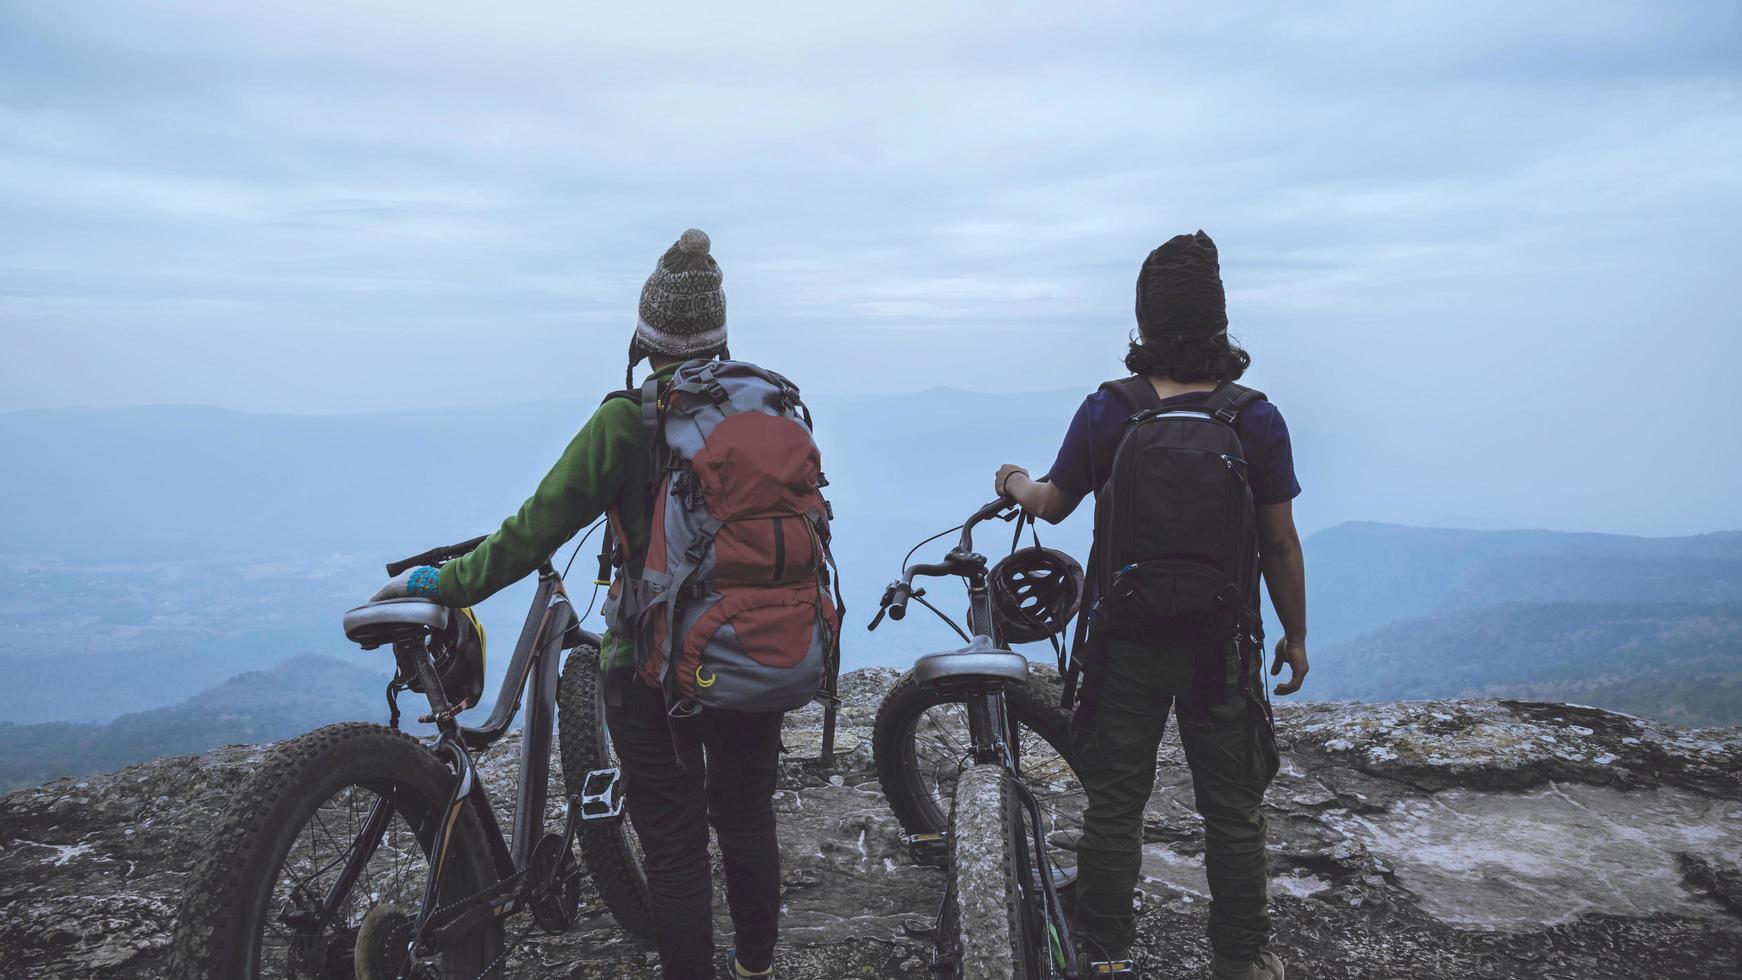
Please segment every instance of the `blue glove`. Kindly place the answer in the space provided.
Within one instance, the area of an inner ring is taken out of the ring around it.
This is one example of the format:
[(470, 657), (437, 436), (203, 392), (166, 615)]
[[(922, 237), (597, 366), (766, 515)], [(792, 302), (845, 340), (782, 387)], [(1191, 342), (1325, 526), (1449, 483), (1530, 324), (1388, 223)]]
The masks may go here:
[(416, 597), (432, 599), (438, 597), (439, 568), (432, 566), (417, 566), (392, 578), (371, 598), (372, 602), (390, 599)]

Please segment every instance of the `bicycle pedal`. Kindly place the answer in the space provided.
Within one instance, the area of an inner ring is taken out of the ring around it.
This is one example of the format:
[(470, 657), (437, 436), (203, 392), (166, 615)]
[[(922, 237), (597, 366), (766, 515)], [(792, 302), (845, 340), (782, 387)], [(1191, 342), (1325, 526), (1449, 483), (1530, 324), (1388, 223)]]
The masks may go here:
[(922, 862), (942, 860), (947, 858), (949, 842), (948, 832), (928, 832), (915, 834), (903, 834), (901, 838), (916, 861)]
[(588, 772), (583, 782), (579, 798), (579, 815), (581, 820), (589, 822), (612, 820), (621, 817), (625, 799), (622, 787), (621, 770), (617, 766)]
[(1093, 977), (1137, 977), (1134, 960), (1125, 959), (1109, 961), (1093, 961), (1089, 963), (1089, 975)]

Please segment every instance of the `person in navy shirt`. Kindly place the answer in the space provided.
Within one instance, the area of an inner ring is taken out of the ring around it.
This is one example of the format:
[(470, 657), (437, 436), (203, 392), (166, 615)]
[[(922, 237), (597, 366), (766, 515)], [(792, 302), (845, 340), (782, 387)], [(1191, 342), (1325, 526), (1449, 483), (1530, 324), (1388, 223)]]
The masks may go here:
[[(1170, 708), (1175, 710), (1205, 830), (1205, 864), (1212, 898), (1208, 933), (1215, 954), (1211, 974), (1219, 980), (1283, 980), (1283, 963), (1264, 948), (1270, 937), (1262, 798), (1274, 771), (1274, 736), (1264, 731), (1269, 764), (1257, 761), (1250, 697), (1263, 698), (1262, 664), (1254, 657), (1243, 697), (1210, 697), (1192, 675), (1203, 640), (1157, 636), (1152, 642), (1099, 641), (1085, 669), (1085, 685), (1095, 686), (1094, 711), (1079, 706), (1071, 731), (1076, 767), (1089, 800), (1079, 846), (1073, 933), (1086, 961), (1125, 959), (1135, 936), (1133, 893), (1140, 872), (1144, 811), (1155, 782), (1157, 752)], [(1146, 377), (1167, 409), (1202, 404), (1220, 384), (1240, 379), (1252, 358), (1228, 337), (1224, 292), (1215, 244), (1201, 231), (1175, 237), (1150, 253), (1138, 275), (1136, 309), (1139, 336), (1131, 342), (1124, 364), (1133, 375)], [(1259, 568), (1285, 634), (1277, 641), (1271, 675), (1289, 665), (1290, 676), (1274, 688), (1278, 696), (1298, 691), (1308, 671), (1303, 557), (1291, 505), (1300, 492), (1287, 425), (1275, 405), (1259, 400), (1240, 411), (1235, 426), (1247, 460), (1260, 543)], [(1012, 496), (1028, 513), (1057, 524), (1106, 483), (1131, 410), (1116, 392), (1098, 389), (1078, 407), (1051, 470), (1037, 481), (1024, 468), (1008, 463), (995, 473), (995, 492)]]

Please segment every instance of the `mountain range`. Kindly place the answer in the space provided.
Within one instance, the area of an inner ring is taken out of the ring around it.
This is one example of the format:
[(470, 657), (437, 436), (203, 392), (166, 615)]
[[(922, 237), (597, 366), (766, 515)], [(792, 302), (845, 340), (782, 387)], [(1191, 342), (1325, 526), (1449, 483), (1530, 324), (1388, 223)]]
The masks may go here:
[[(105, 724), (61, 722), (30, 724), (0, 723), (0, 793), (64, 776), (103, 771), (165, 756), (195, 754), (222, 744), (269, 742), (291, 737), (325, 724), (350, 720), (386, 720), (384, 689), (392, 671), (373, 669), (330, 657), (298, 654), (267, 670), (243, 673), (173, 706), (126, 714)], [(404, 706), (413, 715), (419, 705), (408, 699)], [(408, 716), (401, 724), (410, 731), (417, 728)]]
[[(339, 616), (378, 586), (385, 561), (491, 529), (524, 498), (592, 405), (579, 401), (355, 416), (269, 416), (191, 407), (0, 413), (0, 672), (13, 696), (0, 703), (0, 723), (84, 725), (63, 731), (61, 759), (119, 759), (105, 745), (161, 746), (181, 752), (313, 723), (324, 702), (378, 716), (385, 657), (352, 648), (338, 632)], [(1735, 607), (1742, 599), (1742, 532), (1666, 538), (1528, 530), (1465, 530), (1364, 522), (1315, 525), (1328, 500), (1372, 498), (1363, 476), (1320, 467), (1302, 473), (1313, 669), (1304, 698), (1514, 696), (1567, 698), (1692, 724), (1742, 722), (1733, 696), (1742, 658)], [(956, 522), (989, 497), (991, 468), (1008, 459), (1042, 471), (1080, 395), (1064, 392), (992, 395), (937, 388), (916, 395), (815, 404), (848, 603), (844, 648), (846, 666), (904, 665), (921, 653), (955, 644), (954, 633), (924, 612), (868, 635), (862, 627), (911, 544)], [(511, 647), (531, 592), (524, 582), (479, 607), (496, 651)], [(1085, 557), (1091, 522), (1087, 505), (1058, 528), (1040, 527), (1041, 541)], [(253, 694), (264, 670), (272, 685), (306, 693), (265, 710)], [(994, 557), (1010, 546), (1010, 526), (983, 527), (975, 547)], [(958, 584), (935, 582), (930, 597), (952, 615), (965, 603)], [(591, 555), (581, 554), (574, 600), (588, 605)], [(0, 744), (50, 741), (48, 731), (13, 727)], [(1317, 459), (1313, 432), (1296, 429), (1297, 455)], [(917, 552), (935, 558), (954, 538), (949, 534)], [(1038, 661), (1054, 655), (1044, 643), (1026, 649)], [(493, 656), (492, 691), (507, 658)], [(205, 745), (176, 740), (203, 730)]]

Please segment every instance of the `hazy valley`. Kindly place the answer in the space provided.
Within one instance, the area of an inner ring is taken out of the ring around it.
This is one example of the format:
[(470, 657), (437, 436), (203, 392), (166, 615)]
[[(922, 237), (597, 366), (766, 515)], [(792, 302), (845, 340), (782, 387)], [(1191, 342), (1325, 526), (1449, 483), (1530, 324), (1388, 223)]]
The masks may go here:
[[(270, 740), (342, 717), (381, 717), (385, 654), (356, 651), (338, 632), (339, 615), (377, 587), (384, 561), (489, 529), (520, 503), (588, 411), (587, 402), (360, 416), (268, 416), (178, 407), (0, 414), (0, 570), (0, 666), (14, 695), (0, 704), (0, 751), (32, 753), (0, 776), (3, 787), (236, 741)], [(1322, 462), (1335, 451), (1310, 431), (1295, 432), (1303, 473), (1314, 671), (1305, 694), (1312, 699), (1480, 696), (1572, 700), (1694, 725), (1742, 722), (1742, 532), (1678, 538), (1425, 528), (1359, 522), (1317, 527), (1314, 515), (1337, 514), (1326, 502), (1369, 499), (1360, 478)], [(816, 405), (848, 599), (846, 666), (901, 665), (954, 636), (922, 613), (868, 635), (862, 628), (908, 547), (985, 501), (991, 467), (1008, 458), (1043, 469), (1080, 395), (1063, 392), (992, 396), (941, 388), (909, 397)], [(482, 606), (498, 678), (531, 592), (523, 583)], [(1060, 528), (1041, 528), (1042, 540), (1085, 557), (1091, 520), (1087, 504)], [(586, 544), (570, 582), (580, 606), (591, 594), (593, 541)], [(990, 555), (1009, 547), (1008, 529), (991, 526), (976, 543)], [(931, 595), (952, 613), (962, 604), (958, 588), (940, 582)]]

